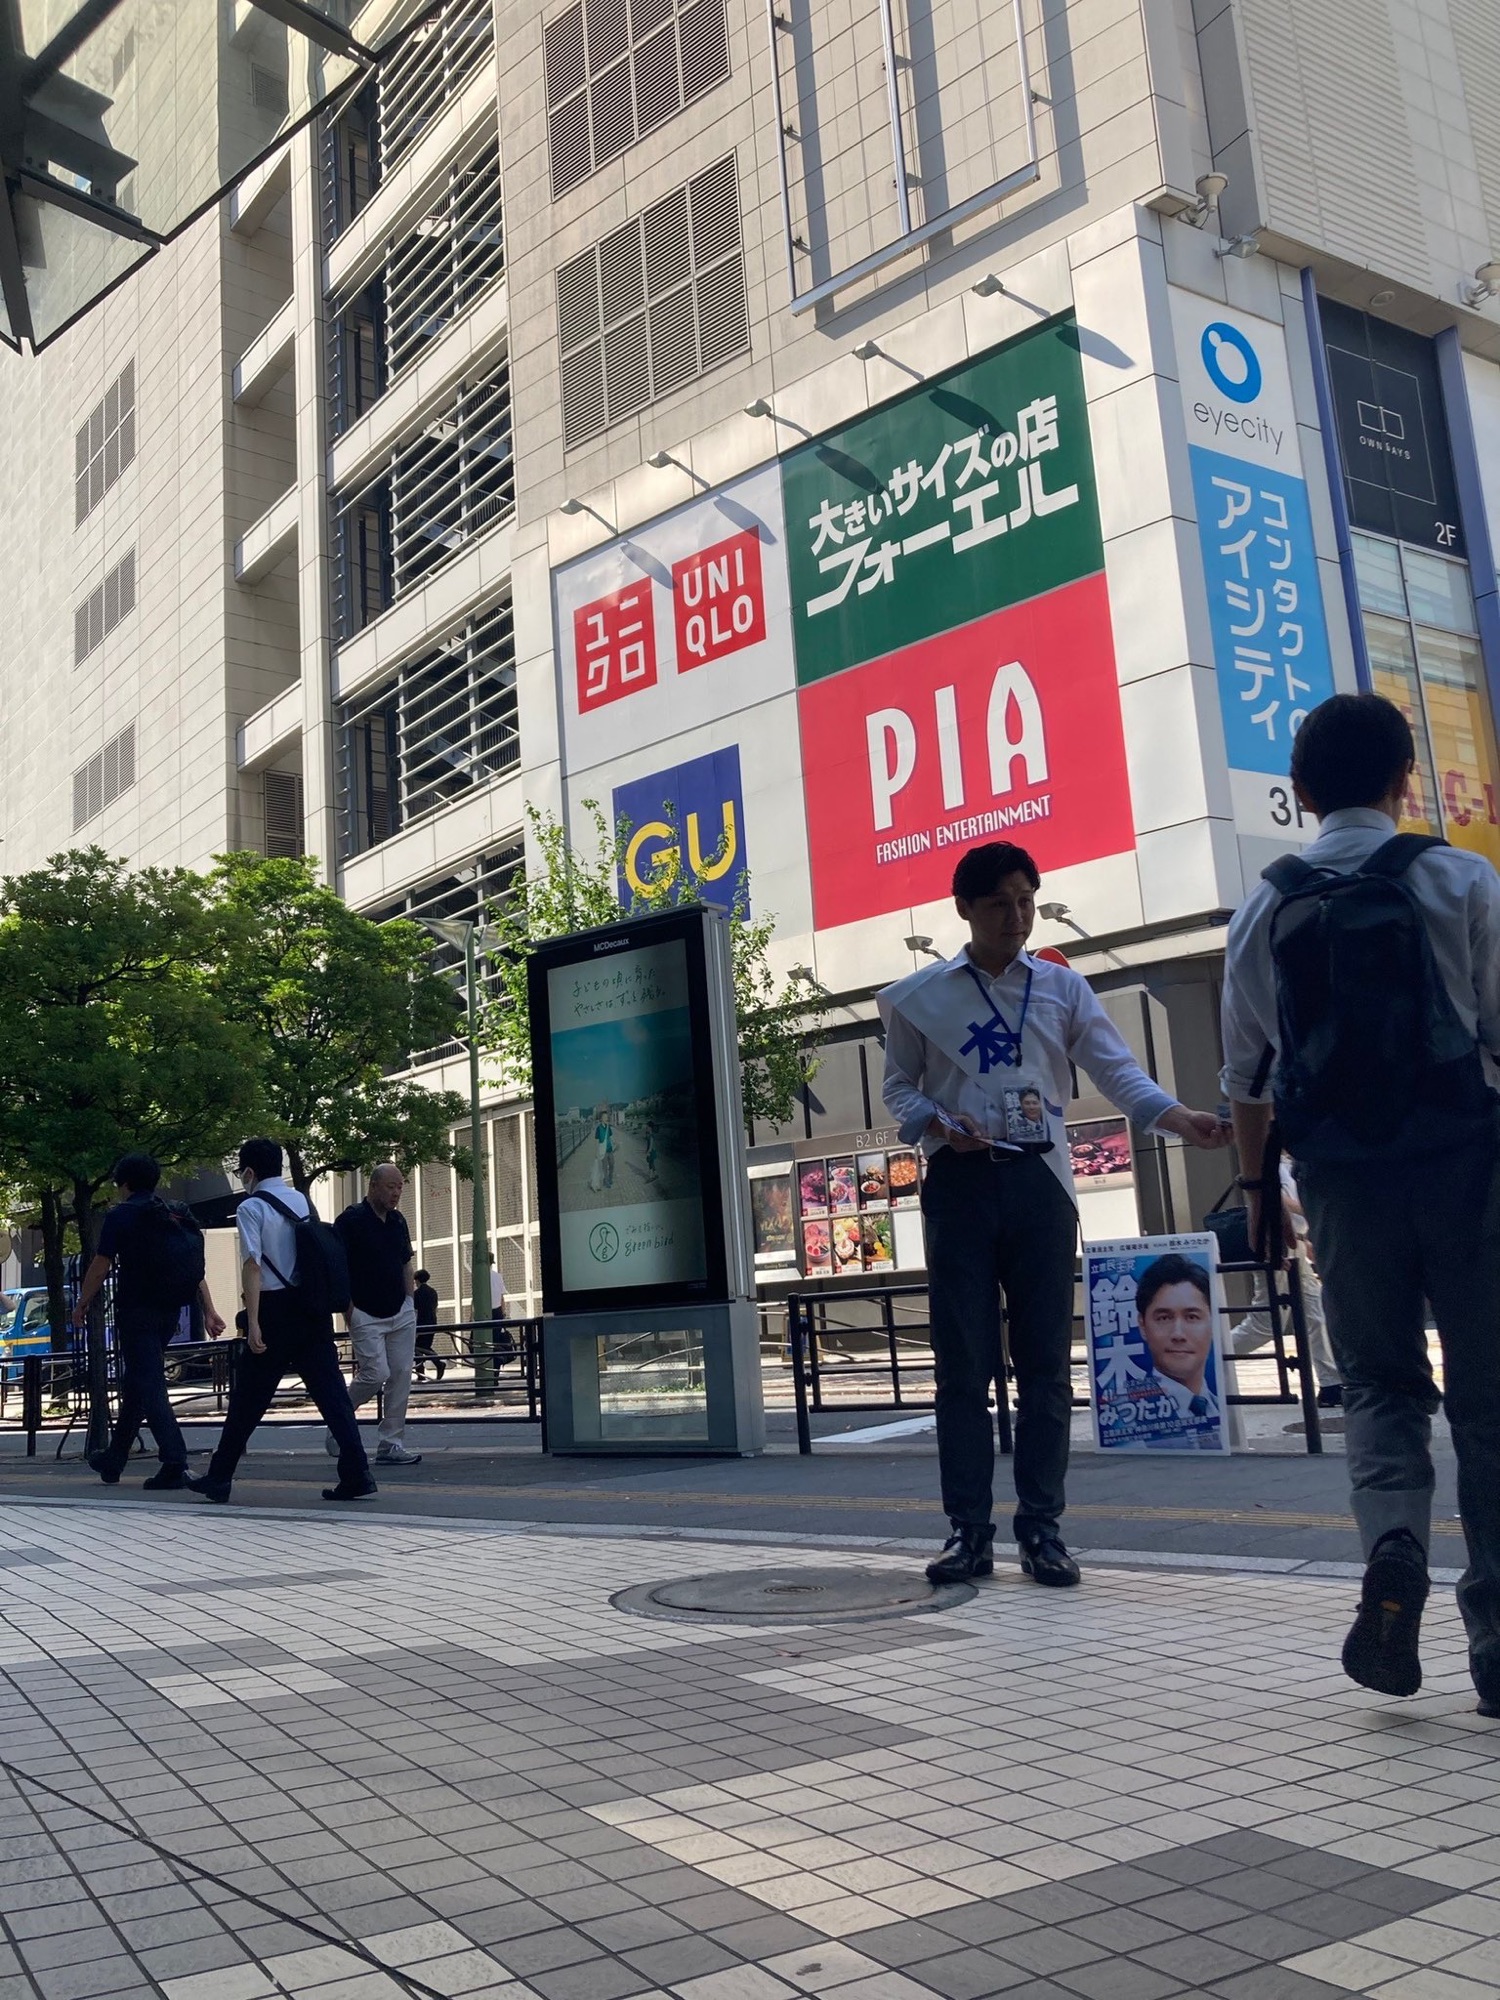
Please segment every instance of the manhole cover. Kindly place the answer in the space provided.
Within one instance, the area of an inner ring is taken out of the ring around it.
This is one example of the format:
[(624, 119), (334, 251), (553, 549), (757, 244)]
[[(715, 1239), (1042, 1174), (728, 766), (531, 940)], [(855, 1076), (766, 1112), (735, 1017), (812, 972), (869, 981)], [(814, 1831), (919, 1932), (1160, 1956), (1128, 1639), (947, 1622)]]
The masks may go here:
[(731, 1572), (634, 1586), (618, 1593), (609, 1600), (615, 1608), (647, 1617), (689, 1622), (777, 1624), (843, 1623), (900, 1617), (945, 1610), (968, 1601), (976, 1594), (973, 1586), (964, 1582), (934, 1588), (922, 1575), (893, 1570), (809, 1567)]

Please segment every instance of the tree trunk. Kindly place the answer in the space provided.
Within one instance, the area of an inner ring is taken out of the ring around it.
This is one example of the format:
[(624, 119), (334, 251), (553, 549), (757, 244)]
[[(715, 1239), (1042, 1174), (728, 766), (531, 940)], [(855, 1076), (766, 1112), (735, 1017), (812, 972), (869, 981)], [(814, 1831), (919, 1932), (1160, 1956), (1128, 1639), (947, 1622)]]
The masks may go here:
[(289, 1144), (285, 1149), (293, 1187), (300, 1193), (307, 1195), (312, 1183), (312, 1177), (308, 1170), (305, 1159), (298, 1148)]
[[(61, 1363), (72, 1355), (72, 1338), (68, 1323), (64, 1250), (64, 1228), (61, 1190), (45, 1189), (40, 1196), (43, 1267), (47, 1291), (51, 1354)], [(70, 1372), (66, 1366), (55, 1363), (49, 1374), (48, 1401), (56, 1404), (62, 1402), (70, 1385)]]
[[(86, 1319), (86, 1373), (88, 1397), (88, 1418), (85, 1442), (86, 1454), (102, 1450), (108, 1445), (111, 1425), (108, 1392), (108, 1361), (105, 1334), (104, 1304), (102, 1294), (96, 1297)], [(80, 1283), (96, 1253), (98, 1230), (93, 1201), (95, 1189), (89, 1180), (76, 1178), (73, 1183), (73, 1211), (80, 1244)]]

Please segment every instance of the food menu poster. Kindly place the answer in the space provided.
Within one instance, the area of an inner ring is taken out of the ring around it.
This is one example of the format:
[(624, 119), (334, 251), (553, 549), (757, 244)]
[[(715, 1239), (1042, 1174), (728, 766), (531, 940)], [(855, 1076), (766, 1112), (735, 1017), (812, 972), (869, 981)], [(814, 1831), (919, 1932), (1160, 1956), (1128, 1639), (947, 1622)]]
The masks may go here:
[(856, 1151), (800, 1161), (796, 1169), (796, 1193), (803, 1248), (802, 1267), (807, 1276), (856, 1275), (885, 1271), (914, 1260), (899, 1254), (900, 1211), (917, 1209), (920, 1199), (920, 1168), (917, 1154), (910, 1149)]

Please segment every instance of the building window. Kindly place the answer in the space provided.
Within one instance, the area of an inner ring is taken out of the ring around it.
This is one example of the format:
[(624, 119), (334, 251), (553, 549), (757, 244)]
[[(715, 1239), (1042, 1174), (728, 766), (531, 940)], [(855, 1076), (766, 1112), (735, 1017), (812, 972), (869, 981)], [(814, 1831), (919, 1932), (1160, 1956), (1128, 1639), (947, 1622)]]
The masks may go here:
[(133, 723), (105, 745), (103, 749), (73, 774), (73, 831), (77, 831), (134, 785), (136, 777), (135, 728)]
[(554, 199), (729, 76), (725, 0), (632, 0), (627, 12), (626, 0), (581, 0), (545, 25), (543, 37), (549, 128), (549, 159)]
[(361, 212), (379, 184), (379, 160), (377, 138), (378, 97), (376, 85), (372, 79), (337, 117), (325, 121), (323, 129), (324, 238), (330, 244)]
[(128, 364), (76, 434), (75, 445), (75, 526), (85, 520), (134, 459), (136, 446), (134, 361)]
[(335, 504), (335, 552), (340, 574), (338, 638), (349, 638), (477, 536), (514, 513), (515, 495), (508, 368), (503, 365), (481, 382), (459, 385), (449, 402), (421, 434), (399, 446), (383, 476), (356, 495)]
[(1500, 831), (1491, 721), (1468, 564), (1391, 540), (1356, 533), (1352, 538), (1373, 688), (1400, 707), (1411, 725), (1416, 746), (1416, 764), (1401, 823), (1407, 829), (1441, 835), (1457, 845), (1500, 857)]
[(730, 155), (558, 270), (557, 292), (565, 448), (583, 442), (750, 347), (735, 160)]
[(109, 571), (104, 580), (75, 610), (75, 666), (81, 664), (136, 606), (136, 557), (133, 548)]
[(336, 312), (331, 322), (328, 349), (331, 424), (335, 436), (341, 435), (384, 394), (388, 381), (385, 353), (384, 279), (373, 280)]
[(383, 179), (418, 141), (494, 45), (493, 0), (449, 0), (447, 4), (417, 24), (379, 67), (377, 129), (380, 170)]
[(469, 621), (442, 645), (403, 666), (396, 679), (342, 709), (341, 820), (345, 856), (361, 852), (518, 767), (520, 754), (512, 608), (508, 601)]
[(298, 858), (305, 852), (303, 782), (300, 773), (267, 770), (263, 775), (264, 854), (271, 858)]

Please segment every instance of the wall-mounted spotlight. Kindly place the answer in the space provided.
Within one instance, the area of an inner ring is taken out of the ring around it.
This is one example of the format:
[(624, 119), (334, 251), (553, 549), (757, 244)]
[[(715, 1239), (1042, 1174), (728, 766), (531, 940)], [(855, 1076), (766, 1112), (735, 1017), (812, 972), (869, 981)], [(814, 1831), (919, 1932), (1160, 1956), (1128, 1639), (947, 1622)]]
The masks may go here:
[(1205, 227), (1211, 215), (1216, 213), (1221, 199), (1229, 184), (1228, 176), (1216, 171), (1200, 176), (1195, 183), (1197, 198), (1195, 203), (1179, 211), (1179, 218), (1200, 230)]
[(1259, 251), (1258, 232), (1251, 232), (1234, 239), (1220, 247), (1215, 253), (1218, 258), (1232, 257), (1244, 259), (1257, 255)]
[[(1072, 916), (1068, 906), (1058, 901), (1037, 905), (1037, 913), (1046, 921), (1062, 924), (1081, 938), (1094, 943), (1093, 935)], [(1125, 963), (1113, 951), (1096, 944), (1095, 948), (1116, 965), (1123, 967)]]
[(655, 469), (665, 469), (675, 462), (669, 453), (663, 449), (650, 454), (646, 461), (647, 465)]
[(1462, 303), (1472, 308), (1478, 308), (1491, 299), (1500, 296), (1500, 261), (1490, 260), (1478, 267), (1472, 280), (1465, 280), (1460, 284), (1459, 295)]
[(867, 362), (879, 356), (881, 352), (878, 342), (871, 337), (854, 346), (853, 353), (856, 358)]
[(992, 273), (986, 273), (970, 287), (975, 296), (986, 298), (1004, 294), (1005, 288), (1001, 279)]
[(573, 497), (568, 497), (561, 502), (559, 511), (565, 515), (574, 516), (584, 511), (584, 503)]
[(763, 397), (756, 397), (744, 406), (744, 414), (756, 418), (765, 418), (773, 415), (771, 407)]
[(943, 954), (934, 947), (933, 940), (930, 936), (915, 934), (904, 939), (905, 947), (914, 954), (924, 954), (945, 963)]

